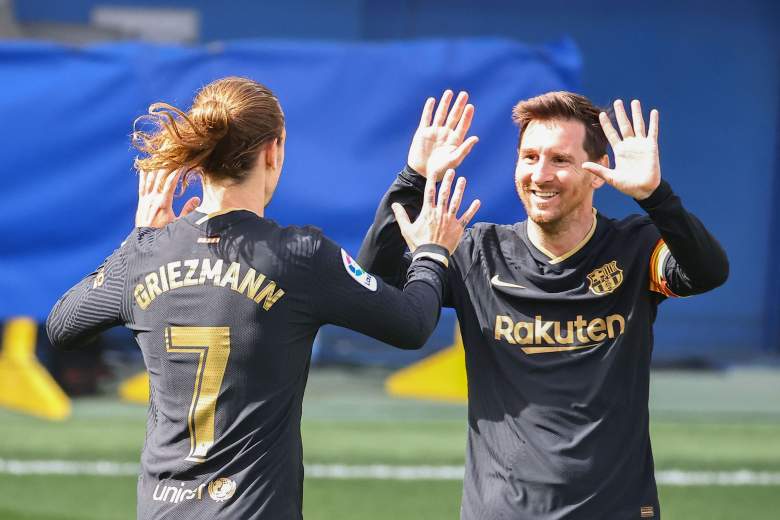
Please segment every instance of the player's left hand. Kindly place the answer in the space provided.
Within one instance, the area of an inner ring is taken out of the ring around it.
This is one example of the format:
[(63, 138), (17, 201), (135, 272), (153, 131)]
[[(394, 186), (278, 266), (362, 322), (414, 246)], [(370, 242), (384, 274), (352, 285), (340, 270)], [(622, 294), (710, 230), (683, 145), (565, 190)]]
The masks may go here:
[(615, 169), (610, 169), (594, 162), (584, 162), (582, 167), (600, 178), (623, 193), (639, 200), (649, 197), (658, 186), (661, 180), (658, 142), (659, 112), (651, 109), (649, 126), (646, 134), (641, 105), (638, 100), (632, 100), (631, 107), (633, 122), (629, 120), (621, 100), (617, 100), (613, 103), (620, 134), (615, 130), (607, 114), (603, 112), (599, 115), (600, 124), (612, 148), (615, 158)]
[(428, 98), (423, 109), (419, 125), (414, 135), (407, 159), (409, 166), (425, 178), (432, 174), (439, 183), (447, 170), (457, 168), (478, 141), (478, 137), (474, 136), (466, 137), (474, 115), (474, 106), (468, 103), (468, 93), (463, 90), (459, 93), (451, 110), (450, 105), (454, 93), (449, 89), (444, 92), (434, 114), (435, 98)]
[(135, 227), (146, 227), (161, 228), (181, 217), (193, 211), (200, 203), (200, 197), (193, 197), (188, 200), (177, 217), (173, 210), (173, 195), (182, 173), (181, 169), (170, 172), (163, 170), (158, 170), (153, 172), (139, 171), (138, 204), (135, 221)]

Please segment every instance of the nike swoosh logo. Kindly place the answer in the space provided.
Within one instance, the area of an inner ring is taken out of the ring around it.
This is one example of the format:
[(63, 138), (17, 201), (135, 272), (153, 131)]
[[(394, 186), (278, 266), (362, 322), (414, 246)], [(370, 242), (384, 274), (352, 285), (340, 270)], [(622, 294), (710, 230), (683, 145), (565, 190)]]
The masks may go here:
[(527, 289), (524, 286), (506, 282), (499, 280), (498, 275), (494, 275), (490, 280), (491, 284), (497, 287), (502, 287), (522, 289)]

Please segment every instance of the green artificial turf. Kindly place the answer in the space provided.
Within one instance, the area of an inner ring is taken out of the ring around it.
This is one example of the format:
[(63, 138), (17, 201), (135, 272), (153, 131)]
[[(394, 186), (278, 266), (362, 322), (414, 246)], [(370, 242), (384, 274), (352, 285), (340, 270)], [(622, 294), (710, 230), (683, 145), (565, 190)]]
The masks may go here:
[[(466, 406), (387, 398), (382, 389), (382, 372), (313, 371), (305, 404), (303, 425), (304, 459), (309, 464), (462, 465), (466, 432)], [(780, 415), (768, 387), (777, 388), (770, 376), (729, 378), (692, 374), (663, 374), (651, 404), (651, 433), (657, 470), (728, 471), (743, 470), (780, 472)], [(57, 424), (0, 409), (0, 459), (138, 462), (147, 414), (144, 406), (121, 403), (112, 397), (75, 399), (73, 417)], [(460, 481), (337, 480), (306, 478), (304, 512), (307, 520), (376, 520), (404, 518), (434, 520), (454, 519), (458, 516), (461, 491)], [(16, 475), (0, 472), (0, 520), (106, 520), (135, 518), (135, 476), (108, 476)], [(660, 486), (663, 518), (692, 520), (775, 519), (780, 511), (780, 486)], [(738, 399), (732, 397), (735, 392), (747, 392)], [(740, 399), (751, 404), (740, 408)], [(764, 395), (763, 405), (756, 396)]]

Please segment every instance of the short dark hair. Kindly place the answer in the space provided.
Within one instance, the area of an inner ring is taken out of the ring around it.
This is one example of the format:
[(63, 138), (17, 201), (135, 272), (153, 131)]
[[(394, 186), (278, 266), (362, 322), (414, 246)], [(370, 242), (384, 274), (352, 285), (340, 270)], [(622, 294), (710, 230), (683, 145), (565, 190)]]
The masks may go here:
[(581, 121), (585, 128), (585, 135), (583, 147), (591, 161), (598, 160), (607, 153), (607, 140), (599, 122), (599, 113), (605, 110), (598, 107), (585, 97), (574, 93), (563, 91), (554, 91), (521, 101), (514, 106), (512, 114), (513, 120), (519, 127), (518, 148), (521, 142), (524, 131), (532, 120), (552, 120), (557, 119)]

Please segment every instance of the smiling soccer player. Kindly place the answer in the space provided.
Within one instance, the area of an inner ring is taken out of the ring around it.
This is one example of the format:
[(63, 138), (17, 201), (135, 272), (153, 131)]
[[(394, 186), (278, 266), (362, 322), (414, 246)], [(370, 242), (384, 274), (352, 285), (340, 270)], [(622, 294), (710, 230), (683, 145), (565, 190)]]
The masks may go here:
[[(614, 104), (620, 134), (607, 116), (584, 97), (566, 92), (554, 92), (517, 103), (512, 115), (520, 128), (515, 185), (529, 219), (506, 225), (480, 223), (467, 230), (450, 263), (445, 304), (456, 308), (466, 354), (469, 430), (461, 518), (468, 520), (515, 518), (542, 520), (660, 518), (649, 433), (649, 367), (653, 344), (653, 325), (658, 305), (667, 297), (694, 295), (722, 285), (728, 274), (728, 261), (722, 248), (695, 217), (686, 211), (668, 183), (661, 179), (657, 140), (659, 114), (652, 110), (647, 131), (639, 102), (633, 101), (630, 121), (620, 100)], [(383, 199), (361, 249), (359, 263), (391, 283), (401, 284), (410, 261), (394, 219), (405, 211), (415, 215), (420, 210), (425, 177), (439, 177), (446, 169), (458, 166), (478, 140), (467, 136), (474, 109), (463, 92), (449, 111), (452, 93), (446, 91), (434, 115), (435, 99), (427, 100), (409, 152), (408, 162)], [(645, 213), (617, 221), (595, 211), (592, 194), (606, 182), (636, 200)], [(607, 142), (615, 152), (615, 169), (608, 168)]]

